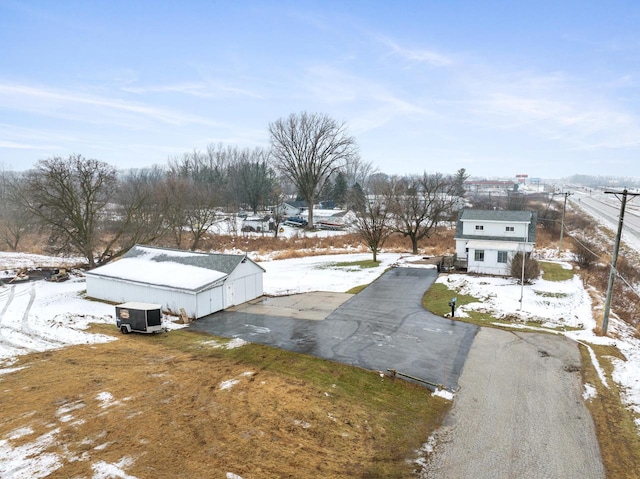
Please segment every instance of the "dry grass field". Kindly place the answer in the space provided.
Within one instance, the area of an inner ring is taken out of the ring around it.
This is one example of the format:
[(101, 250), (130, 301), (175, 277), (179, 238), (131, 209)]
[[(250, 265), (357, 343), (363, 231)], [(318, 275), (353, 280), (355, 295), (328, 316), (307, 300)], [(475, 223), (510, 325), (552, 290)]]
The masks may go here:
[(12, 449), (25, 448), (24, 455), (33, 454), (33, 444), (45, 442), (39, 457), (56, 457), (61, 464), (48, 478), (90, 478), (97, 463), (116, 465), (132, 478), (227, 478), (229, 472), (244, 479), (283, 478), (408, 477), (416, 467), (410, 460), (440, 422), (450, 402), (432, 395), (428, 389), (400, 380), (383, 379), (379, 374), (253, 344), (231, 349), (219, 348), (213, 337), (179, 330), (153, 336), (135, 335), (121, 336), (110, 326), (96, 327), (99, 332), (117, 334), (119, 340), (104, 344), (73, 347), (21, 357), (17, 365), (23, 369), (0, 378), (0, 437), (9, 438)]

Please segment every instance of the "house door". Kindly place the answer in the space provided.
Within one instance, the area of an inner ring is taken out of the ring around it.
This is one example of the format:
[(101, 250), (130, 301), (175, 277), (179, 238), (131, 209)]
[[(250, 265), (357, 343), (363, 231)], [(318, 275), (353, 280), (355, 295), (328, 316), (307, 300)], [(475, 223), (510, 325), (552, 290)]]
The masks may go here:
[(226, 285), (226, 307), (229, 307), (235, 305), (234, 298), (234, 285), (235, 284), (231, 283)]

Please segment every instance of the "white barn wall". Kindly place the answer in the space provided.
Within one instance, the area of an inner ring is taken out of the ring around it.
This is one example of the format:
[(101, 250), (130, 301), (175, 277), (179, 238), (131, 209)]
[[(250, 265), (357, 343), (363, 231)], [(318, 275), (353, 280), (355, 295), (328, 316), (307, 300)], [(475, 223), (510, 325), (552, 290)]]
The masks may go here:
[(119, 303), (130, 301), (136, 301), (157, 304), (161, 304), (164, 311), (170, 310), (176, 314), (180, 312), (180, 308), (184, 308), (188, 316), (192, 317), (196, 317), (197, 312), (196, 301), (196, 295), (191, 293), (148, 285), (132, 283), (111, 278), (107, 279), (86, 275), (87, 290), (87, 294), (92, 297)]
[(257, 272), (262, 272), (261, 268), (252, 262), (246, 261), (238, 266), (229, 276), (225, 282), (225, 287), (223, 291), (224, 297), (224, 309), (239, 304), (263, 295), (263, 287), (262, 274), (254, 274)]
[(223, 309), (223, 286), (222, 285), (197, 293), (197, 310), (194, 317), (198, 318), (203, 317)]

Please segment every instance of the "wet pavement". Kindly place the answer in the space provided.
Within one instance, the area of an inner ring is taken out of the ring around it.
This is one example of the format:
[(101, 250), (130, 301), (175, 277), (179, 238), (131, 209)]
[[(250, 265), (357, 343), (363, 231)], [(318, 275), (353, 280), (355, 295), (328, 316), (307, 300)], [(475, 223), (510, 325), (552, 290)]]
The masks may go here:
[(251, 342), (266, 344), (287, 350), (308, 354), (367, 369), (386, 371), (390, 369), (454, 389), (458, 388), (458, 378), (478, 328), (474, 325), (448, 320), (425, 311), (421, 304), (421, 298), (437, 277), (436, 269), (408, 268), (395, 268), (388, 271), (361, 292), (344, 303), (325, 319), (320, 321), (234, 311), (223, 311), (201, 319), (192, 324), (188, 329), (231, 338), (241, 338)]

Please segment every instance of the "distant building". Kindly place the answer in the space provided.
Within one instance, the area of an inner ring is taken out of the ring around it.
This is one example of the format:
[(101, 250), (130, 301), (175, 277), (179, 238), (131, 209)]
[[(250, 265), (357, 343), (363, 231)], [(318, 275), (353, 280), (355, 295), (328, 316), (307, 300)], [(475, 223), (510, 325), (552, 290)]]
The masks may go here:
[(505, 194), (517, 190), (517, 184), (515, 181), (507, 180), (470, 180), (464, 182), (463, 186), (466, 191), (472, 194), (489, 194), (493, 193), (500, 194)]

